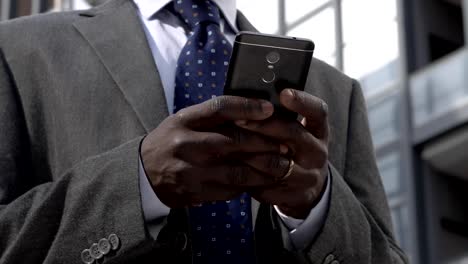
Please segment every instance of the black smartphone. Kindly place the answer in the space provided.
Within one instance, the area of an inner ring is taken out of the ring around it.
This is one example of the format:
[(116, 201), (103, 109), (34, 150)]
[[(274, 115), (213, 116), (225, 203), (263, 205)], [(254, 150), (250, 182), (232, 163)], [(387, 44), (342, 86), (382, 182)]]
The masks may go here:
[(280, 106), (279, 99), (279, 95), (282, 90), (286, 88), (292, 88), (300, 90), (304, 90), (315, 46), (311, 40), (248, 32), (240, 32), (235, 38), (224, 90), (224, 95), (233, 95), (254, 98), (264, 99), (272, 102), (275, 107), (275, 115), (284, 118), (297, 118), (297, 114), (287, 110)]

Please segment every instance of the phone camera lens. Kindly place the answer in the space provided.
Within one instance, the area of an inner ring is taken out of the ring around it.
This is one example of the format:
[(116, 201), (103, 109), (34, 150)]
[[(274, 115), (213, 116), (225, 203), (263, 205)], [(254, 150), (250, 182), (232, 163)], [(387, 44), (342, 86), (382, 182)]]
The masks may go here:
[(276, 78), (276, 76), (274, 72), (273, 71), (269, 71), (267, 72), (263, 75), (262, 80), (263, 82), (268, 84), (274, 82)]
[(273, 64), (277, 63), (280, 59), (280, 54), (278, 52), (274, 51), (273, 51), (269, 53), (268, 53), (266, 57), (267, 62), (271, 64)]

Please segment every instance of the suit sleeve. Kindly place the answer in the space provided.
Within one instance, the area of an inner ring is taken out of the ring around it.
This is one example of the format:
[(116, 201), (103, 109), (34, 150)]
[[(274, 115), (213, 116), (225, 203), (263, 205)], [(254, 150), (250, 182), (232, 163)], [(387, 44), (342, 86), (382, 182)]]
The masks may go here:
[(344, 173), (342, 176), (331, 164), (331, 194), (330, 205), (327, 218), (320, 232), (312, 243), (305, 250), (296, 252), (302, 263), (332, 263), (335, 259), (338, 263), (383, 264), (409, 263), (403, 252), (396, 243), (392, 233), (391, 219), (385, 194), (376, 163), (367, 116), (365, 101), (359, 84), (354, 81), (349, 112), (346, 152)]
[(20, 101), (17, 96), (13, 78), (0, 49), (0, 263), (82, 263), (81, 252), (100, 240), (114, 234), (120, 239), (119, 247), (103, 257), (101, 264), (116, 258), (125, 259), (138, 251), (149, 249), (152, 242), (147, 233), (142, 213), (138, 173), (138, 151), (141, 138), (136, 138), (109, 151), (83, 161), (54, 181), (48, 181), (46, 175), (37, 175), (31, 168), (30, 148)]

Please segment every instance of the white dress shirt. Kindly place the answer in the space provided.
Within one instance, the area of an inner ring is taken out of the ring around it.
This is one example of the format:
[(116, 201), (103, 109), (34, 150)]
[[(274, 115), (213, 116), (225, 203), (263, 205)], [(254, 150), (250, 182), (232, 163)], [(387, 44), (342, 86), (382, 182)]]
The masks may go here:
[[(172, 1), (170, 0), (134, 0), (138, 8), (140, 17), (143, 23), (146, 36), (154, 58), (162, 83), (165, 93), (169, 113), (173, 113), (173, 107), (176, 67), (178, 58), (181, 51), (187, 41), (188, 29), (182, 21), (164, 7)], [(329, 176), (327, 180), (327, 186), (321, 201), (312, 209), (309, 215), (305, 220), (301, 219), (295, 219), (284, 214), (275, 206), (277, 212), (283, 222), (290, 230), (290, 241), (293, 246), (298, 249), (303, 248), (313, 240), (322, 226), (325, 220), (329, 205), (330, 195), (330, 185), (331, 177)], [(151, 221), (165, 217), (169, 214), (170, 208), (162, 203), (154, 192), (146, 176), (140, 160), (140, 187), (143, 210), (146, 222), (150, 225)], [(236, 24), (237, 11), (236, 6), (236, 0), (213, 0), (218, 6), (223, 16), (221, 23), (221, 30), (231, 45), (234, 41), (235, 35), (238, 31)], [(153, 236), (156, 236), (155, 232), (151, 232)]]

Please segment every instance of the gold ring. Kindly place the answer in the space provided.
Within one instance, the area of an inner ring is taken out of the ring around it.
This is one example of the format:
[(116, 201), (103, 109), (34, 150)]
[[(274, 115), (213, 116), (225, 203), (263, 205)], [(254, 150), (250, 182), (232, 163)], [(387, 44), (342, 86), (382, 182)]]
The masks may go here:
[(294, 164), (294, 160), (290, 159), (289, 166), (287, 173), (281, 178), (281, 180), (285, 180), (287, 178), (291, 175), (294, 168), (295, 162)]

